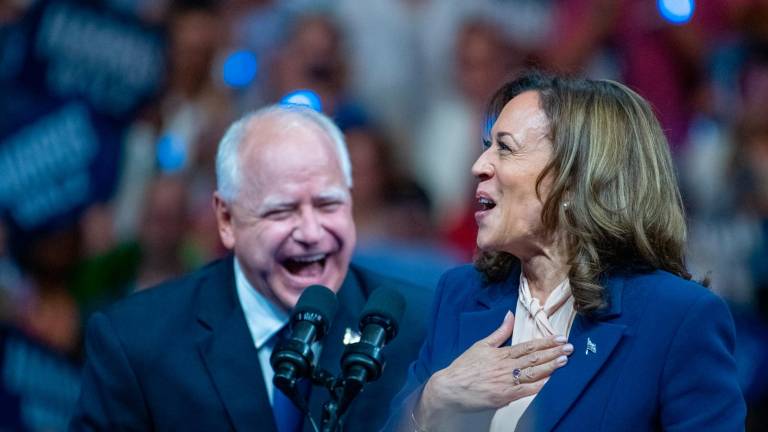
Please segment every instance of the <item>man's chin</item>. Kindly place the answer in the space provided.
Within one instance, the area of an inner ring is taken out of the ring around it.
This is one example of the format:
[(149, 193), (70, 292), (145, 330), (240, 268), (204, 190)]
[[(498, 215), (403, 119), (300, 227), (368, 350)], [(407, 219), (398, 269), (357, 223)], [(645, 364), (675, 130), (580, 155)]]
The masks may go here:
[(343, 280), (343, 276), (337, 271), (325, 268), (322, 275), (314, 276), (304, 276), (291, 274), (285, 270), (279, 281), (272, 285), (281, 292), (276, 293), (281, 302), (289, 309), (293, 308), (301, 295), (306, 288), (313, 285), (320, 285), (328, 288), (337, 293)]

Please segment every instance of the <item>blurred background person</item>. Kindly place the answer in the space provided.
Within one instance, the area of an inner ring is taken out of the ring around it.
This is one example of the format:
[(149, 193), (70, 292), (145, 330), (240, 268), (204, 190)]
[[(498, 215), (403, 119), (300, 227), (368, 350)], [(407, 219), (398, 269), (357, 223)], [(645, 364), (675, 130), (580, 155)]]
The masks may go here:
[(489, 18), (476, 17), (464, 21), (459, 28), (455, 39), (453, 71), (453, 91), (435, 99), (418, 126), (418, 134), (413, 144), (414, 171), (425, 186), (434, 204), (434, 220), (449, 244), (463, 252), (464, 259), (470, 259), (475, 249), (475, 236), (476, 230), (473, 220), (474, 206), (472, 196), (474, 180), (468, 170), (482, 150), (476, 138), (484, 133), (483, 115), (486, 103), (492, 93), (508, 76), (521, 68), (526, 62), (526, 55), (510, 43), (497, 23)]
[(381, 129), (371, 123), (360, 123), (344, 130), (348, 145), (353, 175), (352, 197), (355, 203), (353, 214), (358, 232), (358, 239), (354, 258), (356, 263), (374, 269), (386, 268), (389, 273), (425, 286), (434, 286), (443, 272), (460, 261), (460, 253), (441, 240), (433, 218), (432, 203), (424, 188), (394, 161), (394, 147)]

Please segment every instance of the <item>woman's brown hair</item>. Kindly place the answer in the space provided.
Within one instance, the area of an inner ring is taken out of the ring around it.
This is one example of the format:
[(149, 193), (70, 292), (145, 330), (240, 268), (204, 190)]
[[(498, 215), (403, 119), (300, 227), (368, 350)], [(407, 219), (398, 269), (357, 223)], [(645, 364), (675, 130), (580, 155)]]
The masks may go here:
[[(664, 270), (690, 280), (683, 258), (686, 228), (681, 198), (667, 140), (649, 104), (628, 87), (613, 81), (552, 76), (533, 71), (505, 84), (495, 93), (489, 105), (488, 118), (494, 121), (507, 103), (522, 92), (533, 91), (538, 93), (541, 107), (550, 121), (549, 139), (553, 147), (553, 158), (537, 178), (537, 192), (547, 175), (553, 180), (551, 190), (543, 200), (542, 223), (548, 234), (560, 230), (566, 235), (570, 269), (568, 274), (577, 312), (590, 314), (605, 304), (604, 291), (600, 281), (611, 272)], [(492, 281), (505, 279), (519, 260), (506, 252), (480, 252), (474, 264)]]

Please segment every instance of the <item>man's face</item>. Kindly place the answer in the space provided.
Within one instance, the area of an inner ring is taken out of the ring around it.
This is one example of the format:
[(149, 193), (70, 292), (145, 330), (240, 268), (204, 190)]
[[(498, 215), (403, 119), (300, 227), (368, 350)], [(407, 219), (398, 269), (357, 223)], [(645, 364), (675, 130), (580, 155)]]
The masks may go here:
[(241, 179), (239, 191), (233, 203), (225, 203), (216, 195), (214, 199), (221, 239), (226, 247), (233, 250), (250, 283), (267, 298), (287, 309), (293, 308), (302, 292), (308, 285), (321, 284), (337, 292), (346, 274), (356, 237), (352, 216), (351, 198), (331, 139), (317, 126), (296, 116), (275, 115), (254, 121), (249, 127), (246, 138), (240, 148)]

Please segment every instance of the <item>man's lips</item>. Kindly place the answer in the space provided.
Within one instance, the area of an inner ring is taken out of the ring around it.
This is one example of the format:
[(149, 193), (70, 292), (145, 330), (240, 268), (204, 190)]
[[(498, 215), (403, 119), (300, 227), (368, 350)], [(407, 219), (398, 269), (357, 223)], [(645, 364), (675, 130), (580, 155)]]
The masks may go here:
[(294, 276), (305, 277), (318, 277), (322, 275), (325, 268), (326, 262), (330, 254), (328, 253), (316, 253), (318, 254), (313, 254), (294, 256), (286, 258), (281, 261), (282, 266), (286, 269), (288, 273)]

